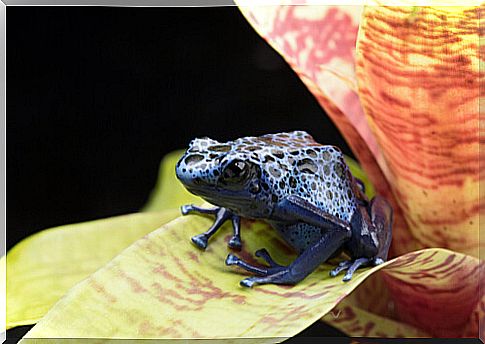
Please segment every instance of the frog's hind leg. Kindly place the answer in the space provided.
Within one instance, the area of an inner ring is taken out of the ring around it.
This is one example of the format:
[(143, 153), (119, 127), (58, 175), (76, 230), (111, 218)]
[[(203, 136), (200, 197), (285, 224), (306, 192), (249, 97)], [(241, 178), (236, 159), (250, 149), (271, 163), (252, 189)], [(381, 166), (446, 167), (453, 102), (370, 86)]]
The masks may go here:
[[(353, 222), (354, 237), (361, 239), (352, 243), (353, 247), (353, 251), (357, 253), (357, 256), (361, 255), (361, 257), (354, 260), (349, 260), (341, 262), (339, 266), (330, 271), (330, 276), (335, 277), (342, 271), (347, 270), (343, 280), (345, 282), (350, 280), (355, 272), (359, 267), (376, 266), (381, 264), (386, 261), (391, 241), (392, 231), (392, 209), (388, 202), (382, 197), (376, 196), (371, 201), (367, 211), (366, 209), (361, 209), (361, 216), (358, 220), (357, 224)], [(365, 226), (365, 231), (358, 233), (355, 231), (360, 230)], [(367, 232), (365, 236), (361, 234)]]
[(288, 266), (282, 266), (274, 262), (266, 251), (258, 250), (258, 256), (266, 260), (271, 266), (267, 268), (258, 268), (243, 261), (239, 258), (233, 255), (229, 255), (226, 260), (226, 265), (236, 265), (256, 274), (260, 275), (243, 279), (240, 283), (242, 286), (251, 287), (255, 284), (278, 284), (293, 285), (302, 280), (318, 267), (322, 263), (326, 261), (349, 237), (349, 232), (345, 229), (336, 228), (335, 230), (326, 232), (319, 241), (304, 251)]
[(371, 201), (369, 206), (371, 218), (372, 223), (373, 223), (378, 240), (379, 244), (379, 251), (377, 256), (386, 262), (392, 238), (393, 210), (390, 204), (383, 198), (379, 196), (375, 196)]
[(297, 196), (290, 195), (278, 204), (278, 208), (275, 212), (277, 217), (282, 221), (286, 220), (296, 222), (301, 222), (325, 229), (318, 240), (303, 250), (299, 256), (288, 266), (281, 266), (273, 261), (266, 250), (258, 250), (257, 255), (267, 261), (270, 267), (266, 268), (260, 268), (250, 265), (234, 255), (229, 255), (226, 260), (226, 265), (236, 265), (261, 276), (250, 277), (243, 279), (240, 283), (242, 286), (251, 287), (255, 284), (280, 284), (293, 285), (302, 280), (317, 268), (321, 264), (327, 260), (349, 240), (351, 236), (351, 227), (349, 223), (320, 209), (314, 205)]
[(215, 215), (216, 218), (212, 226), (205, 232), (191, 238), (192, 242), (201, 249), (206, 249), (211, 236), (215, 234), (225, 221), (231, 219), (233, 227), (233, 235), (228, 244), (231, 248), (237, 249), (241, 249), (240, 226), (240, 217), (226, 209), (221, 207), (205, 208), (198, 207), (194, 205), (185, 205), (181, 207), (181, 214), (186, 215), (192, 213)]

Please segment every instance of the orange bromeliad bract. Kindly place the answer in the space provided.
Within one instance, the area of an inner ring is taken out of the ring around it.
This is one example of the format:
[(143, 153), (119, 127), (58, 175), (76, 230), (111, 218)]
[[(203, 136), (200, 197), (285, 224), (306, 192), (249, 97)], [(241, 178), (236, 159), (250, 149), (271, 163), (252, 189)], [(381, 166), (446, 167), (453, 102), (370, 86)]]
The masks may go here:
[[(231, 234), (215, 235), (205, 252), (196, 251), (189, 239), (211, 224), (211, 220), (196, 216), (177, 217), (175, 208), (188, 203), (202, 204), (201, 199), (187, 193), (175, 179), (174, 166), (181, 152), (168, 156), (162, 164), (159, 184), (142, 213), (50, 229), (22, 241), (0, 260), (0, 270), (6, 268), (9, 278), (6, 282), (7, 327), (37, 323), (25, 338), (125, 338), (204, 339), (251, 338), (252, 342), (279, 342), (296, 334), (321, 318), (351, 336), (378, 337), (485, 337), (485, 299), (482, 286), (483, 263), (478, 257), (483, 244), (479, 237), (479, 221), (484, 195), (478, 188), (482, 179), (479, 167), (484, 118), (480, 114), (480, 87), (483, 83), (480, 19), (484, 15), (480, 6), (316, 6), (262, 6), (240, 2), (240, 10), (260, 35), (286, 59), (346, 139), (365, 172), (347, 158), (352, 174), (389, 201), (394, 209), (393, 240), (388, 261), (378, 266), (357, 271), (348, 283), (327, 276), (333, 265), (323, 264), (296, 286), (266, 285), (253, 289), (240, 288), (241, 273), (224, 266)], [(296, 257), (268, 225), (257, 221), (242, 220), (243, 247), (239, 255), (251, 264), (259, 264), (251, 254), (264, 246), (279, 263), (287, 264)]]

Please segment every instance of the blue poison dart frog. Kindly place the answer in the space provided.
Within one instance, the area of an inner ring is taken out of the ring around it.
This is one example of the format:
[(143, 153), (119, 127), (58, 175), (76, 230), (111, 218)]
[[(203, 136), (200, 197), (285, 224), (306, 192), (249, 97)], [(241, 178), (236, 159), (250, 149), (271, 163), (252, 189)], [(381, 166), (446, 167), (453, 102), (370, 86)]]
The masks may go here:
[(255, 137), (246, 137), (223, 143), (208, 138), (194, 139), (190, 144), (189, 148), (176, 165), (176, 175), (188, 191), (217, 206), (211, 209), (200, 208), (192, 205), (181, 206), (182, 215), (193, 213), (211, 214), (215, 216), (215, 222), (207, 231), (192, 238), (193, 243), (203, 250), (207, 247), (209, 238), (228, 220), (232, 221), (233, 235), (228, 245), (234, 249), (241, 249), (240, 218), (260, 219), (270, 224), (299, 255), (289, 266), (283, 266), (275, 262), (264, 248), (254, 253), (267, 263), (266, 267), (253, 266), (232, 254), (227, 255), (226, 265), (236, 265), (256, 275), (242, 280), (241, 286), (251, 287), (255, 284), (295, 284), (302, 280), (321, 264), (344, 251), (351, 259), (342, 262), (329, 273), (335, 277), (340, 271), (347, 270), (343, 280), (348, 282), (358, 267), (375, 266), (386, 261), (390, 244), (393, 213), (391, 206), (384, 198), (377, 196), (370, 200), (366, 197), (363, 182), (352, 176), (341, 152), (336, 146), (318, 144), (307, 132), (296, 131), (287, 133), (271, 134)]

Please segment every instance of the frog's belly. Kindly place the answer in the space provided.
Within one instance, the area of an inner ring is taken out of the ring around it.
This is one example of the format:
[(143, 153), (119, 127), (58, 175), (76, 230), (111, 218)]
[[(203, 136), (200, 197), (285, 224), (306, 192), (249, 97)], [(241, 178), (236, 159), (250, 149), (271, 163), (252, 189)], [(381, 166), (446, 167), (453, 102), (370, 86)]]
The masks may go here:
[(322, 236), (321, 228), (306, 224), (307, 223), (298, 223), (293, 225), (273, 224), (273, 226), (279, 233), (284, 240), (292, 247), (298, 252), (301, 252), (319, 240)]

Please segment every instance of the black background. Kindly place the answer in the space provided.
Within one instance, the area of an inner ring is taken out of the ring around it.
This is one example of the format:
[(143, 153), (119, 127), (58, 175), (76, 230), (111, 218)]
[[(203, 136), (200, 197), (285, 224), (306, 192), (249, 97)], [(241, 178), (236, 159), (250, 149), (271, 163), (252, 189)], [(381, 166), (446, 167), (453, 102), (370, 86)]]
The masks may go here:
[[(337, 130), (302, 83), (281, 57), (260, 38), (235, 7), (207, 8), (114, 8), (92, 7), (7, 7), (7, 250), (28, 235), (49, 227), (135, 212), (142, 207), (155, 183), (159, 164), (163, 155), (175, 149), (184, 148), (193, 137), (208, 136), (221, 141), (238, 137), (299, 129), (308, 131), (320, 142), (340, 146), (346, 154), (352, 155)], [(322, 330), (316, 334), (336, 334), (330, 329)]]

